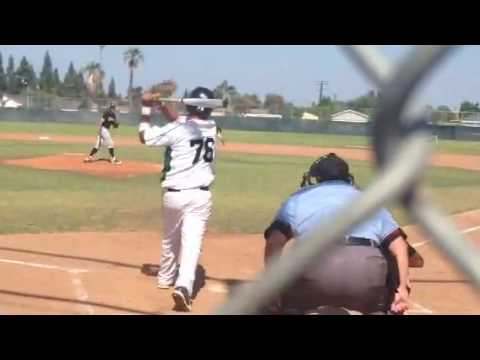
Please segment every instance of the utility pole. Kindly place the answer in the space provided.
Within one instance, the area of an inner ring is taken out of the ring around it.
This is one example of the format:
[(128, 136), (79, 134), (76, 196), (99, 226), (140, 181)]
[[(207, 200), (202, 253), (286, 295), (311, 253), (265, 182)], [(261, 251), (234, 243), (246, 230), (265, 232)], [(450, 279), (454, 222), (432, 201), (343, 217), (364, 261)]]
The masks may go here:
[(319, 88), (319, 92), (318, 105), (320, 105), (323, 98), (324, 87), (328, 84), (328, 81), (321, 80), (321, 81), (316, 82), (316, 84)]
[(103, 51), (106, 46), (107, 45), (99, 45), (100, 51), (100, 66), (103, 70)]

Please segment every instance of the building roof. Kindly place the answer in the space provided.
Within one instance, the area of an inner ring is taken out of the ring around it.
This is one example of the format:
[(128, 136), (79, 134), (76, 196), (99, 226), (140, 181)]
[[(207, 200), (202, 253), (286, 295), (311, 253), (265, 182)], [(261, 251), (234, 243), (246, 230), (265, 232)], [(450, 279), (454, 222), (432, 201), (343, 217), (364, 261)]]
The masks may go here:
[(471, 113), (463, 118), (463, 122), (480, 122), (480, 113)]
[(319, 120), (319, 117), (313, 114), (306, 112), (304, 112), (301, 118), (304, 120)]
[(369, 116), (368, 115), (354, 110), (348, 109), (332, 114), (331, 116), (332, 118), (337, 117), (344, 115), (351, 114), (359, 116), (364, 118), (368, 120), (369, 118)]

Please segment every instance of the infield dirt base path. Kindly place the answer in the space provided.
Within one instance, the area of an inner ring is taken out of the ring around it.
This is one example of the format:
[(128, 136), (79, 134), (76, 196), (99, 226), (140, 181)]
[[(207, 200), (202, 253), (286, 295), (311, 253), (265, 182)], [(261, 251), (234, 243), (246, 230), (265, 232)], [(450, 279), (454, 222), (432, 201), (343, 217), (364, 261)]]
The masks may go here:
[[(173, 311), (170, 290), (156, 290), (156, 279), (142, 274), (140, 270), (143, 263), (157, 263), (160, 253), (160, 234), (145, 232), (102, 233), (94, 232), (73, 233), (2, 235), (0, 241), (0, 314), (180, 314)], [(220, 234), (209, 233), (206, 238), (201, 262), (204, 273), (199, 272), (200, 290), (194, 302), (194, 314), (206, 314), (217, 308), (227, 297), (233, 286), (254, 279), (257, 273), (262, 270), (263, 240), (261, 235)], [(480, 299), (471, 286), (435, 249), (415, 227), (409, 225), (406, 229), (412, 243), (423, 255), (426, 263), (424, 269), (411, 269), (413, 290), (411, 314), (480, 314)], [(480, 209), (454, 216), (454, 220), (468, 239), (480, 245)]]
[(122, 179), (151, 174), (159, 174), (162, 169), (162, 165), (154, 163), (138, 161), (123, 161), (121, 165), (115, 165), (111, 163), (109, 159), (99, 159), (90, 163), (84, 163), (85, 154), (68, 154), (48, 156), (26, 159), (11, 159), (0, 161), (0, 164), (19, 166), (37, 169), (57, 171), (67, 171), (96, 176), (115, 178)]
[[(262, 144), (228, 143), (224, 146), (219, 146), (218, 150), (222, 152), (271, 155), (295, 156), (318, 157), (329, 152), (334, 152), (347, 159), (354, 160), (373, 161), (373, 154), (369, 149), (355, 148), (342, 148), (286, 145)], [(30, 141), (68, 143), (93, 144), (95, 141), (95, 136), (54, 136), (38, 134), (12, 133), (1, 133), (0, 140)], [(452, 167), (470, 170), (480, 171), (480, 156), (438, 153), (432, 156), (430, 163), (434, 166)], [(142, 146), (135, 137), (115, 137), (115, 144), (122, 146)]]

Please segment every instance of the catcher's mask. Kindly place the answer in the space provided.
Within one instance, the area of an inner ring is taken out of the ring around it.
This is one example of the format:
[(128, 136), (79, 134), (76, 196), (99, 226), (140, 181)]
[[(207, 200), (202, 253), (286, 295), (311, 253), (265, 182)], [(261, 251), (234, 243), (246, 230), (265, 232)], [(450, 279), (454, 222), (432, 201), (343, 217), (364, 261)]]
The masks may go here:
[[(187, 112), (192, 116), (195, 116), (201, 119), (206, 120), (209, 118), (212, 112), (212, 109), (199, 107), (190, 105), (186, 105)], [(189, 98), (201, 98), (214, 99), (214, 93), (210, 90), (206, 88), (202, 87), (197, 87), (189, 94)]]
[(348, 164), (334, 153), (330, 153), (323, 156), (316, 160), (311, 166), (308, 172), (304, 173), (301, 184), (301, 188), (307, 185), (314, 185), (313, 179), (315, 179), (317, 184), (324, 181), (335, 180), (340, 180), (348, 183), (354, 185), (354, 177), (350, 173)]
[(116, 107), (116, 104), (112, 102), (113, 103), (110, 103), (108, 108), (111, 110), (115, 111)]

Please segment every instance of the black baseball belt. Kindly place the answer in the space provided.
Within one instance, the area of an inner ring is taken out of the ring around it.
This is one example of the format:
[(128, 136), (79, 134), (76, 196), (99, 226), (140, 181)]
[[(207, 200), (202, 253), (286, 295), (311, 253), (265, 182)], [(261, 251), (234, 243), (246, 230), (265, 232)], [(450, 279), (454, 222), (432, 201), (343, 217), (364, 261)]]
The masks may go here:
[(202, 187), (190, 189), (186, 189), (180, 190), (182, 189), (177, 189), (167, 188), (166, 191), (169, 192), (180, 192), (186, 190), (193, 190), (198, 189), (202, 191), (209, 191), (209, 187), (207, 186), (202, 186)]
[(365, 238), (349, 236), (345, 239), (345, 243), (346, 245), (355, 246), (363, 246), (374, 247), (378, 247), (378, 246), (373, 240)]

